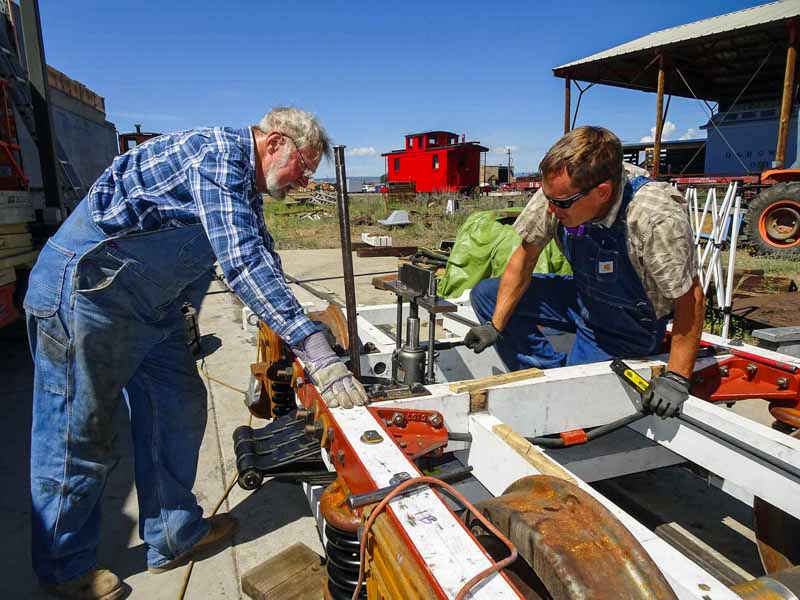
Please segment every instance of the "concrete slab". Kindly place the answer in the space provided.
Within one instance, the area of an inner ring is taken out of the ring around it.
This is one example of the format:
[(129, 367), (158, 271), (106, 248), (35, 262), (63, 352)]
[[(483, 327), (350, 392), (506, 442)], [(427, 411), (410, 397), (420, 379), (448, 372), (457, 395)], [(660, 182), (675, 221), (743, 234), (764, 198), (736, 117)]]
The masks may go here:
[[(319, 277), (343, 276), (342, 254), (340, 249), (320, 249), (318, 250), (288, 250), (280, 252), (284, 271), (288, 274), (300, 279)], [(386, 304), (395, 302), (396, 296), (390, 292), (375, 290), (371, 284), (372, 276), (367, 277), (356, 277), (356, 302), (360, 305)], [(365, 258), (357, 257), (353, 252), (353, 269), (355, 275), (383, 271), (396, 271), (398, 267), (398, 259), (393, 257), (379, 257)], [(337, 279), (308, 283), (313, 287), (327, 293), (333, 293), (344, 305), (344, 279)], [(324, 308), (327, 304), (297, 285), (291, 285), (292, 290), (301, 302), (311, 302), (316, 306), (315, 310)]]

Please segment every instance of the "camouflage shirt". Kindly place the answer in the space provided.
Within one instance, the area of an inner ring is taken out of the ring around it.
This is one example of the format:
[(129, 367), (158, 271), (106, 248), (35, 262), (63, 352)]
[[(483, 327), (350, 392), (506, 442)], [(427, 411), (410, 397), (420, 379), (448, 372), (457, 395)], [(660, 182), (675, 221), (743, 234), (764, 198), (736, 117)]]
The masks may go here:
[[(627, 208), (627, 245), (629, 257), (644, 286), (645, 290), (659, 317), (672, 312), (675, 300), (689, 290), (697, 270), (697, 262), (692, 233), (687, 214), (686, 202), (677, 190), (667, 183), (651, 182), (639, 189)], [(558, 221), (554, 215), (548, 212), (548, 202), (540, 188), (530, 200), (515, 222), (514, 227), (523, 239), (534, 246), (543, 247), (555, 237)], [(622, 188), (628, 180), (640, 175), (649, 175), (645, 170), (625, 163), (622, 186), (608, 214), (596, 223), (609, 227), (615, 222), (622, 200)]]

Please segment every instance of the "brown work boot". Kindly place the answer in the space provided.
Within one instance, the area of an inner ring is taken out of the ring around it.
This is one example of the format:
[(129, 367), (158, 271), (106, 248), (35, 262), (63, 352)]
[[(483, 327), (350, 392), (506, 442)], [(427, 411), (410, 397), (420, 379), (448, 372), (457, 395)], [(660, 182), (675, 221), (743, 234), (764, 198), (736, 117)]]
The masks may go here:
[(224, 541), (231, 537), (238, 529), (238, 522), (235, 517), (227, 513), (213, 516), (208, 519), (210, 526), (208, 533), (186, 552), (169, 562), (157, 567), (148, 566), (148, 572), (155, 574), (160, 574), (180, 566), (186, 563), (190, 560), (203, 558), (207, 557), (206, 552), (211, 552), (219, 543)]
[(42, 584), (42, 588), (49, 593), (57, 597), (72, 600), (116, 600), (122, 597), (124, 590), (121, 582), (115, 574), (106, 569), (99, 569), (87, 573), (82, 576), (69, 581), (58, 584)]

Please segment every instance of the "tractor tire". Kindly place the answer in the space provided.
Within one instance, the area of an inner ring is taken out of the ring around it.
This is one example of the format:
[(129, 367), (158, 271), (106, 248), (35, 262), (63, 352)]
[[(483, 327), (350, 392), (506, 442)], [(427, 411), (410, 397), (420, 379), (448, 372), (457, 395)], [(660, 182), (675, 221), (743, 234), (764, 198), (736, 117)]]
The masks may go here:
[(758, 254), (772, 255), (777, 258), (800, 258), (800, 182), (777, 184), (763, 191), (750, 202), (746, 219), (748, 236)]

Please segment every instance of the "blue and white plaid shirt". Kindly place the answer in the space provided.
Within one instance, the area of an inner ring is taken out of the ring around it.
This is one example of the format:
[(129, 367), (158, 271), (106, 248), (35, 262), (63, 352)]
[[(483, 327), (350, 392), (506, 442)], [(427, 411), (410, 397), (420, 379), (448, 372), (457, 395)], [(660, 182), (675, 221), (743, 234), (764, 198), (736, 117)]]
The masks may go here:
[(306, 316), (285, 281), (280, 258), (274, 250), (274, 242), (264, 223), (262, 197), (255, 189), (255, 148), (251, 129), (205, 128), (162, 135), (146, 142), (116, 158), (90, 189), (87, 199), (93, 219), (108, 235), (115, 236), (202, 223), (228, 283), (245, 304), (291, 345), (297, 345), (306, 337), (319, 329)]

